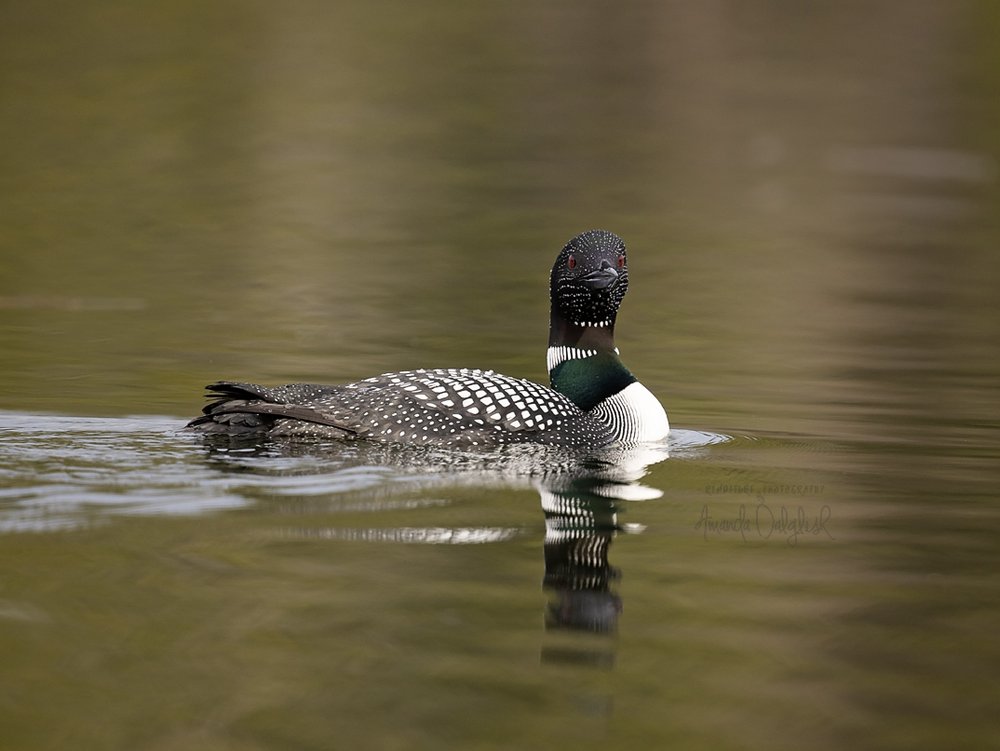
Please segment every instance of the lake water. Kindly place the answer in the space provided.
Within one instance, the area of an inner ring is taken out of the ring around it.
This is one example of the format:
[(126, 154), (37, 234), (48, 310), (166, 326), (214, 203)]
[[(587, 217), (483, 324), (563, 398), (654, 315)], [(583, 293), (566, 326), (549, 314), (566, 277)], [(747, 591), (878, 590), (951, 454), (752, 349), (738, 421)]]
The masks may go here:
[[(983, 2), (842, 3), (807, 8), (780, 2), (604, 5), (600, 3), (411, 4), (96, 2), (49, 8), (9, 5), (0, 15), (0, 749), (28, 749), (880, 749), (1000, 749), (995, 673), (1000, 669), (1000, 304), (1000, 6)], [(593, 226), (618, 231), (630, 247), (631, 287), (616, 330), (624, 361), (666, 405), (675, 429), (667, 445), (587, 455), (509, 451), (486, 455), (323, 443), (210, 445), (180, 429), (200, 409), (202, 385), (219, 378), (340, 383), (399, 368), (472, 366), (544, 381), (548, 267), (568, 238)]]

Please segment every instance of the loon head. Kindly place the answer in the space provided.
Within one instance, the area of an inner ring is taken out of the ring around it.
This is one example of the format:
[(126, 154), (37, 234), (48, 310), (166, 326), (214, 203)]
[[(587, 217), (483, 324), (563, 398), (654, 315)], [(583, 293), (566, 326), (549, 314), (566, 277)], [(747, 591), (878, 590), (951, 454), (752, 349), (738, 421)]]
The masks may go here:
[(614, 326), (618, 310), (628, 288), (628, 271), (625, 245), (621, 238), (613, 233), (602, 230), (592, 230), (576, 236), (561, 250), (552, 269), (550, 280), (551, 314), (549, 346), (574, 346), (613, 351)]
[(576, 235), (560, 252), (552, 269), (550, 280), (550, 292), (553, 318), (557, 316), (569, 324), (578, 327), (613, 327), (618, 309), (628, 289), (628, 270), (625, 244), (616, 234), (602, 230), (592, 230)]

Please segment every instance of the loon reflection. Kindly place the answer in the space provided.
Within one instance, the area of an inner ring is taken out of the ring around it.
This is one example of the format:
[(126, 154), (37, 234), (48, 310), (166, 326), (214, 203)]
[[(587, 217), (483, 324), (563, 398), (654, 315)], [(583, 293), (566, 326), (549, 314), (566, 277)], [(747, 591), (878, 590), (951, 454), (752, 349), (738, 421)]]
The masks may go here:
[(612, 542), (619, 532), (641, 531), (641, 524), (624, 525), (619, 522), (619, 512), (623, 501), (645, 500), (661, 497), (660, 491), (636, 483), (649, 466), (669, 457), (666, 447), (647, 447), (640, 449), (621, 449), (613, 455), (604, 454), (584, 472), (549, 477), (537, 484), (545, 520), (543, 589), (550, 595), (545, 614), (545, 627), (551, 638), (543, 645), (540, 658), (543, 662), (577, 665), (607, 669), (613, 666), (615, 659), (614, 645), (604, 640), (598, 642), (558, 638), (561, 633), (615, 634), (623, 607), (622, 597), (615, 590), (622, 573), (608, 561)]
[[(374, 511), (442, 505), (448, 501), (410, 496), (414, 490), (470, 485), (477, 487), (533, 487), (538, 492), (545, 525), (543, 590), (549, 594), (544, 620), (547, 631), (614, 634), (623, 608), (620, 595), (614, 590), (621, 573), (608, 562), (612, 541), (619, 532), (641, 532), (641, 524), (623, 525), (618, 520), (623, 502), (656, 499), (662, 492), (638, 483), (649, 467), (670, 457), (668, 443), (610, 447), (584, 453), (538, 447), (507, 447), (502, 453), (484, 454), (418, 451), (401, 448), (367, 446), (341, 452), (335, 471), (315, 474), (316, 466), (309, 467), (308, 457), (316, 457), (321, 467), (329, 471), (331, 458), (323, 446), (306, 444), (267, 445), (238, 449), (229, 444), (211, 450), (212, 459), (226, 464), (228, 472), (272, 475), (272, 492), (341, 511), (367, 510)], [(284, 530), (288, 536), (367, 542), (415, 544), (479, 544), (499, 542), (522, 536), (525, 530), (517, 527), (310, 527)], [(591, 650), (548, 645), (543, 651), (544, 660), (602, 662), (606, 659)], [(364, 493), (357, 503), (347, 502), (336, 489), (343, 482), (343, 491)], [(280, 490), (286, 479), (291, 481), (285, 490)], [(266, 459), (279, 458), (276, 466)]]
[(545, 569), (543, 587), (555, 595), (547, 610), (546, 622), (547, 628), (567, 628), (603, 633), (614, 632), (622, 607), (620, 597), (611, 590), (612, 582), (620, 578), (620, 572), (609, 564), (608, 555), (613, 536), (619, 531), (616, 502), (594, 491), (600, 480), (587, 478), (573, 481), (565, 488), (539, 488), (546, 527), (544, 547)]

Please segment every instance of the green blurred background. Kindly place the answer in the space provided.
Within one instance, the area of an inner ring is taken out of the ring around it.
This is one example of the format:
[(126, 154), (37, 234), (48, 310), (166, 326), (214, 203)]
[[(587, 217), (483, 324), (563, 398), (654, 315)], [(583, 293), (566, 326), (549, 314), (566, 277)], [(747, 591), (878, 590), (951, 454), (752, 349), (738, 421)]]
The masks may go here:
[(849, 378), (853, 393), (919, 363), (897, 361), (891, 350), (917, 344), (924, 357), (976, 357), (977, 368), (996, 373), (1000, 124), (1000, 8), (993, 2), (827, 3), (380, 3), (149, 2), (7, 3), (0, 10), (0, 408), (92, 414), (190, 414), (202, 383), (217, 377), (337, 382), (395, 368), (474, 364), (543, 380), (547, 273), (553, 255), (572, 234), (601, 226), (622, 233), (631, 248), (634, 283), (618, 329), (627, 361), (687, 426), (787, 428), (788, 387), (798, 391), (811, 413)]

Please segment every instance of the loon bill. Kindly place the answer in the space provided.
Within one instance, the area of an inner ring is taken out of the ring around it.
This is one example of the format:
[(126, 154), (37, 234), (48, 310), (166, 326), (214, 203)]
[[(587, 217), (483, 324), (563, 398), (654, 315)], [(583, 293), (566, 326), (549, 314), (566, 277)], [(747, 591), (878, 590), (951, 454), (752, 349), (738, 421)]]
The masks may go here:
[(550, 275), (550, 329), (547, 359), (551, 387), (489, 371), (470, 369), (429, 369), (388, 373), (345, 385), (291, 384), (271, 387), (223, 380), (207, 386), (209, 403), (186, 427), (208, 434), (236, 436), (313, 437), (458, 447), (530, 443), (583, 448), (661, 440), (668, 435), (669, 421), (661, 404), (623, 364), (613, 340), (616, 315), (629, 285), (625, 243), (611, 231), (591, 230), (574, 237), (558, 254)]

